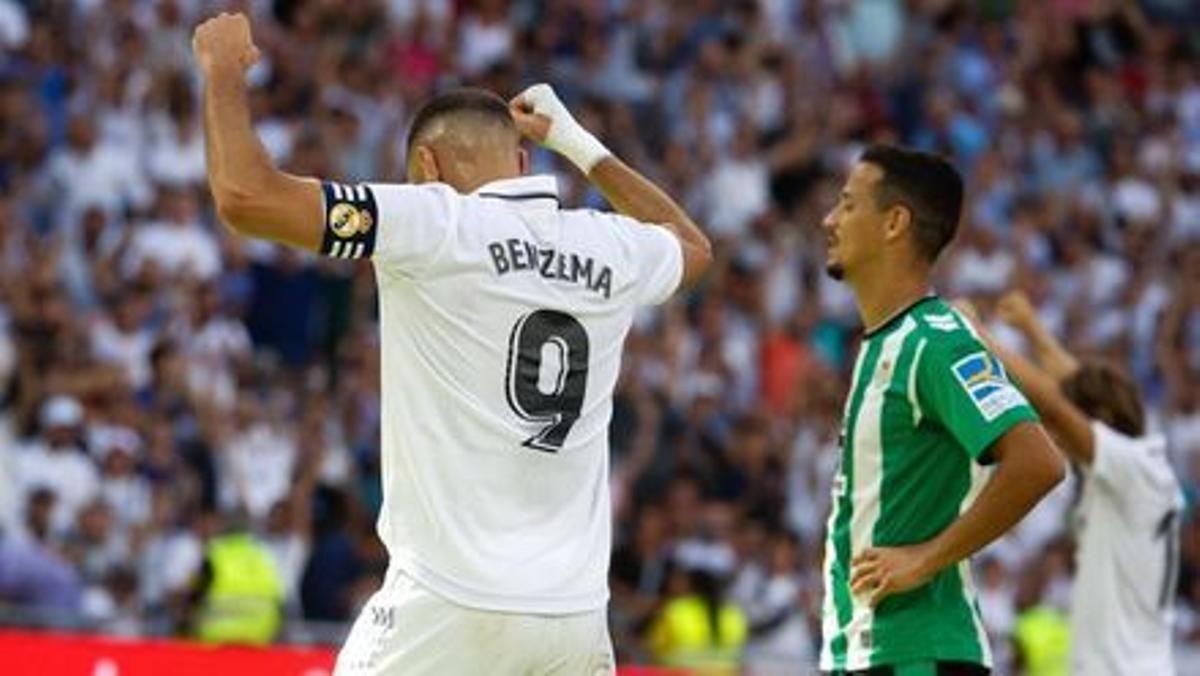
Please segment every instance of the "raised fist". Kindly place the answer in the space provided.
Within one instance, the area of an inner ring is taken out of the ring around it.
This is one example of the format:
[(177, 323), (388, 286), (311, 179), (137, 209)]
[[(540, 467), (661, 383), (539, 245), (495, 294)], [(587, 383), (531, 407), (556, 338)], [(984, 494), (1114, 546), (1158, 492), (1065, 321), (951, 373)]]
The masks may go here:
[(259, 60), (260, 52), (253, 42), (249, 22), (245, 15), (238, 13), (222, 13), (203, 22), (196, 28), (193, 38), (193, 49), (196, 60), (205, 76), (209, 75), (215, 68), (228, 67), (243, 72)]
[(1015, 327), (1021, 329), (1027, 328), (1037, 321), (1036, 311), (1026, 294), (1021, 291), (1009, 291), (997, 302), (997, 311), (1002, 320)]

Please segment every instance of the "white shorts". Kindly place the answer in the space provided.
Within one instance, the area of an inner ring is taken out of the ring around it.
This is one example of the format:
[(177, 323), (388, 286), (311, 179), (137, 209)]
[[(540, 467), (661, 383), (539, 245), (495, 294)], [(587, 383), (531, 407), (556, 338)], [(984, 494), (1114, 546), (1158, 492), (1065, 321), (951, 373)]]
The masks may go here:
[(506, 613), (478, 610), (453, 604), (401, 573), (388, 575), (389, 581), (365, 604), (337, 658), (334, 676), (397, 675), (468, 676), (479, 674), (500, 676), (517, 675), (608, 676), (616, 672), (605, 609), (570, 615), (541, 615)]

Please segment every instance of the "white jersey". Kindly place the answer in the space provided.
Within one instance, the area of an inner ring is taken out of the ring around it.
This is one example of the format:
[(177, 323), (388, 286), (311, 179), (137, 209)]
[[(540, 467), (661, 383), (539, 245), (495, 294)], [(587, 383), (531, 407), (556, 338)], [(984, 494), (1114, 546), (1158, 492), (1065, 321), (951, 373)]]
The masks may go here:
[(614, 214), (559, 208), (555, 179), (546, 175), (493, 182), (466, 196), (442, 184), (324, 185), (327, 234), (323, 252), (336, 257), (372, 257), (379, 287), (382, 354), (382, 459), (383, 505), (377, 528), (396, 568), (455, 604), (486, 610), (552, 614), (590, 611), (606, 605), (611, 533), (608, 475), (608, 430), (623, 344), (638, 307), (665, 302), (681, 283), (683, 251), (671, 232)]
[(1095, 455), (1091, 467), (1084, 470), (1084, 487), (1078, 513), (1081, 524), (1077, 552), (1077, 572), (1071, 608), (1072, 642), (1072, 674), (1083, 676), (1174, 673), (1171, 646), (1172, 611), (1179, 556), (1178, 530), (1183, 502), (1182, 490), (1169, 464), (1164, 436), (1150, 435), (1136, 439), (1125, 436), (1098, 422), (1093, 423)]

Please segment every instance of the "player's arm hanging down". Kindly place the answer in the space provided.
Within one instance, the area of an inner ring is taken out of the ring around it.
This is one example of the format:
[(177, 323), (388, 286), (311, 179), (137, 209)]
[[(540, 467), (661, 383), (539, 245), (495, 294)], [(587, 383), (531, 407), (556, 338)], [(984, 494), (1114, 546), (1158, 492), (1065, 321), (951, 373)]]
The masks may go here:
[(1065, 470), (1059, 454), (1041, 426), (1025, 422), (1018, 424), (1002, 436), (990, 447), (995, 469), (971, 507), (946, 529), (927, 542), (901, 547), (879, 547), (867, 549), (852, 561), (851, 588), (855, 594), (869, 595), (871, 604), (875, 605), (888, 596), (910, 590), (923, 584), (940, 571), (970, 556), (1012, 528), (1064, 477)]
[(323, 237), (322, 193), (319, 181), (290, 175), (276, 168), (252, 127), (245, 82), (245, 71), (258, 60), (260, 55), (252, 40), (249, 23), (244, 15), (223, 13), (204, 22), (196, 29), (193, 40), (194, 54), (204, 79), (203, 112), (208, 177), (218, 215), (231, 228), (243, 235), (267, 239), (319, 252)]
[(1095, 441), (1093, 429), (1086, 415), (1062, 393), (1060, 382), (1079, 369), (1078, 361), (1061, 345), (1038, 319), (1032, 305), (1022, 292), (1011, 292), (1002, 298), (997, 308), (1002, 318), (1023, 333), (1032, 345), (1041, 363), (1040, 367), (1020, 354), (1001, 345), (988, 334), (973, 307), (959, 302), (959, 307), (969, 317), (981, 336), (1000, 360), (1029, 399), (1063, 450), (1072, 460), (1090, 466), (1095, 456)]
[(698, 283), (712, 262), (711, 244), (703, 232), (680, 206), (656, 185), (616, 157), (574, 119), (549, 85), (539, 84), (527, 89), (511, 101), (510, 107), (515, 123), (524, 136), (559, 153), (576, 165), (619, 213), (649, 225), (666, 228), (676, 236), (682, 248), (684, 264), (681, 287), (688, 288)]

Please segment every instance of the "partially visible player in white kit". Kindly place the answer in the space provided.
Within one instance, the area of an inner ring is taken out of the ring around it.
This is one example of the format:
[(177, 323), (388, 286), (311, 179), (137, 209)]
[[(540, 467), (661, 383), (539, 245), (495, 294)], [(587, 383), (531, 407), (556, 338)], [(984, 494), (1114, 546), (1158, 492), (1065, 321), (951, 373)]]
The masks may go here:
[[(638, 307), (664, 302), (678, 289), (695, 283), (712, 260), (707, 239), (675, 201), (612, 155), (573, 119), (546, 84), (532, 87), (510, 104), (483, 90), (460, 90), (435, 98), (416, 115), (408, 138), (408, 184), (340, 184), (287, 175), (275, 169), (251, 127), (243, 73), (258, 57), (244, 16), (222, 14), (197, 28), (193, 46), (205, 79), (204, 113), (210, 184), (221, 219), (242, 234), (266, 238), (342, 259), (372, 259), (379, 287), (382, 357), (382, 473), (384, 501), (378, 529), (392, 559), (384, 584), (364, 608), (337, 660), (337, 674), (611, 674), (615, 669), (605, 613), (611, 524), (608, 484), (608, 428), (624, 339)], [(554, 178), (523, 175), (528, 161), (521, 147), (522, 133), (570, 159), (623, 215), (560, 209)]]
[(1045, 328), (1025, 294), (1012, 291), (998, 302), (999, 316), (1024, 335), (1039, 364), (990, 341), (1004, 364), (1081, 473), (1084, 489), (1074, 517), (1077, 526), (1076, 575), (1071, 602), (1071, 674), (1083, 676), (1173, 675), (1171, 639), (1179, 554), (1179, 527), (1184, 501), (1182, 489), (1169, 463), (1165, 436), (1147, 432), (1143, 406), (1137, 386), (1120, 370), (1102, 361), (1077, 360)]

